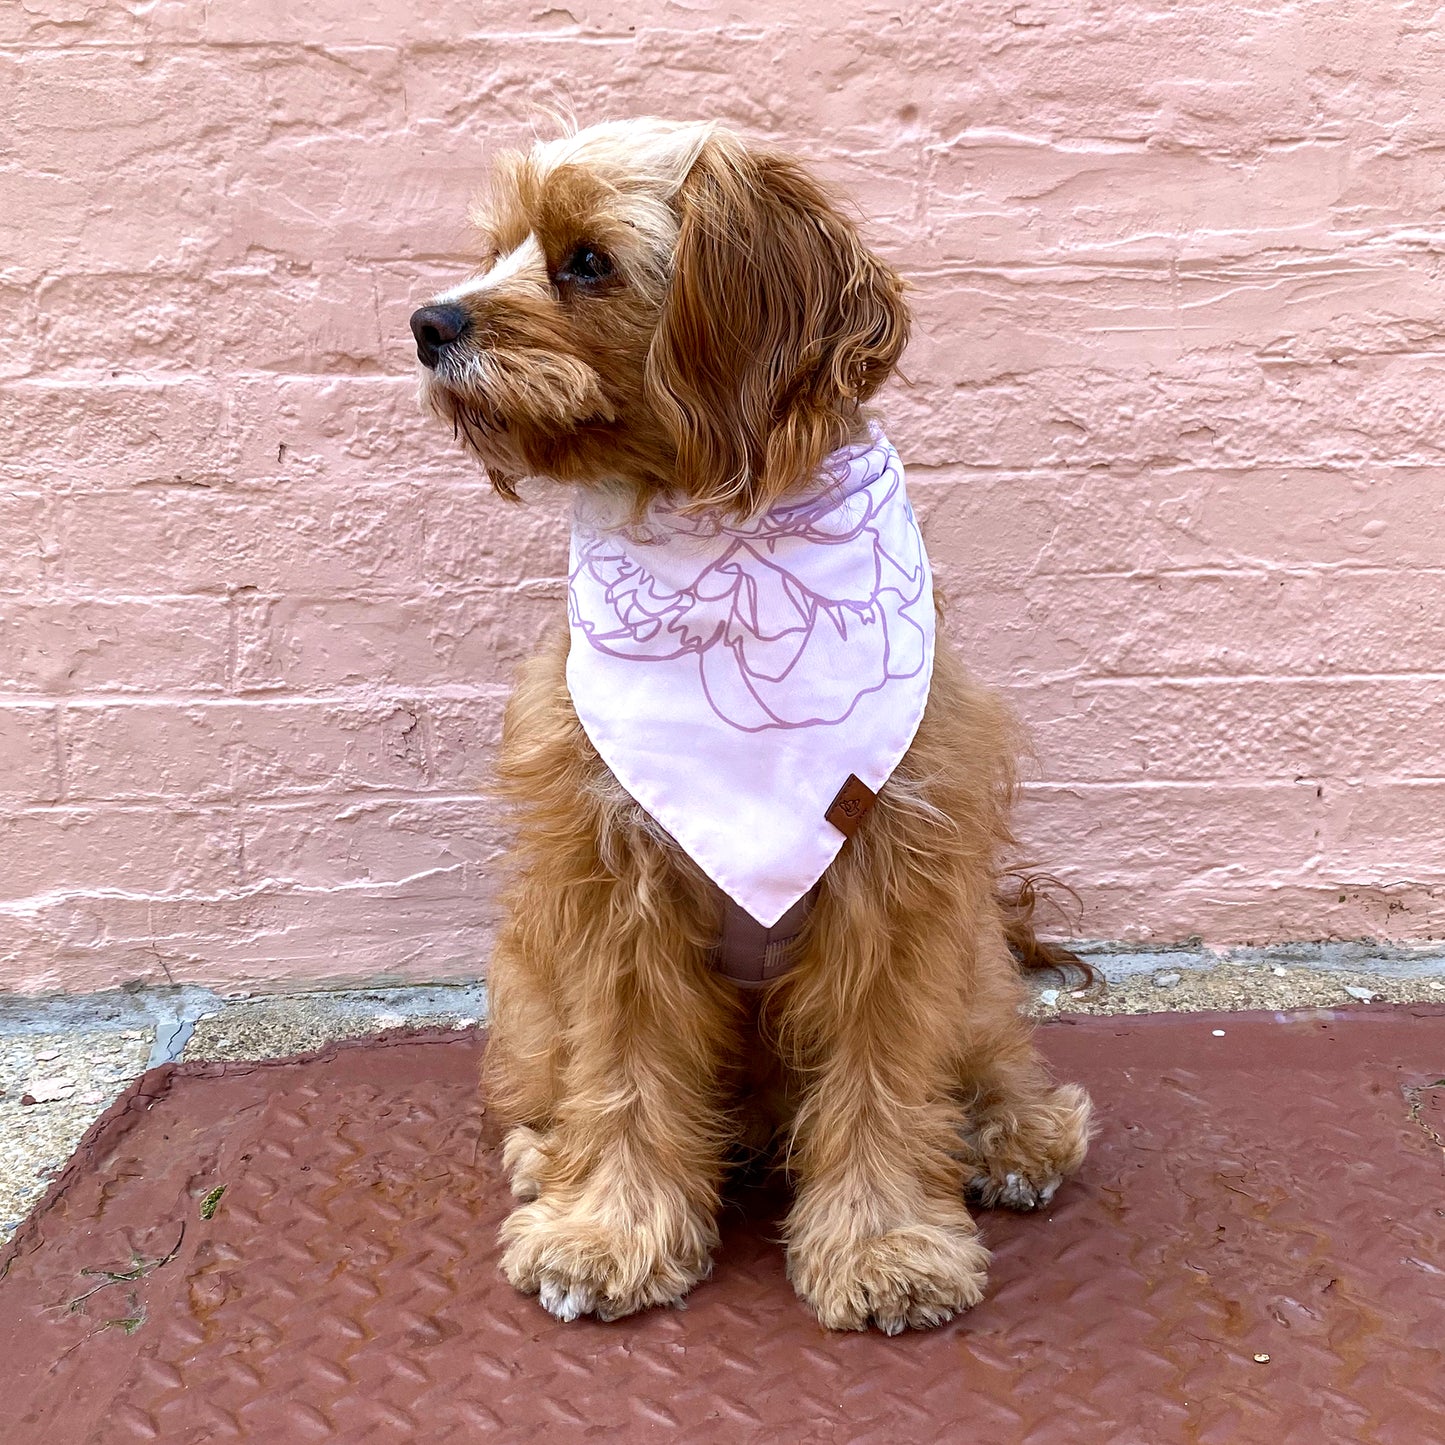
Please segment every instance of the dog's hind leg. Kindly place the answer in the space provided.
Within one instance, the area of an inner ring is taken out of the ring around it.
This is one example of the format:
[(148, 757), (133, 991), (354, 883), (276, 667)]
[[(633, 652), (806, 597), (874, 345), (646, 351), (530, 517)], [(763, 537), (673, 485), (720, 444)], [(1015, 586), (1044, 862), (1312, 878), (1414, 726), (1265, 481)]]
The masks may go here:
[(990, 924), (983, 934), (975, 977), (976, 998), (959, 1053), (959, 1093), (965, 1108), (963, 1143), (967, 1196), (984, 1206), (1029, 1210), (1049, 1203), (1065, 1176), (1074, 1171), (1085, 1158), (1090, 1132), (1091, 1106), (1087, 1093), (1076, 1085), (1055, 1086), (1032, 1041), (1032, 1025), (1018, 1010), (1020, 991), (1013, 962), (999, 932)]

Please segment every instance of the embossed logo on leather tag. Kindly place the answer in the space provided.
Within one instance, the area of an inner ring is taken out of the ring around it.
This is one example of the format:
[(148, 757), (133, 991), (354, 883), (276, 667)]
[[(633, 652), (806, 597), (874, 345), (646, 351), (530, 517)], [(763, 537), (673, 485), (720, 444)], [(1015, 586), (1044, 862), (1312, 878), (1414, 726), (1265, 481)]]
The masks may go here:
[(825, 819), (847, 837), (851, 838), (875, 803), (877, 794), (855, 775), (850, 774), (825, 813)]

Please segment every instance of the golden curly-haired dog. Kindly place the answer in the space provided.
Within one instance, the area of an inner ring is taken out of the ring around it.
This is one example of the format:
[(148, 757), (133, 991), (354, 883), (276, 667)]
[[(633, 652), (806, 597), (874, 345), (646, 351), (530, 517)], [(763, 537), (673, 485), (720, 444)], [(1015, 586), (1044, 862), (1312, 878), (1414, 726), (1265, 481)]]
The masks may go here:
[[(826, 1327), (890, 1331), (936, 1325), (981, 1299), (988, 1256), (964, 1200), (1027, 1209), (1046, 1202), (1086, 1152), (1090, 1103), (1081, 1088), (1053, 1086), (1032, 1044), (1012, 949), (1036, 949), (1026, 914), (1002, 898), (1016, 740), (1006, 711), (940, 646), (926, 711), (912, 747), (820, 884), (790, 970), (757, 994), (742, 992), (709, 966), (721, 919), (721, 894), (607, 770), (578, 721), (565, 681), (566, 631), (526, 666), (507, 710), (499, 775), (518, 818), (517, 871), (489, 975), (493, 1009), (486, 1067), (490, 1103), (512, 1126), (503, 1154), (520, 1204), (502, 1227), (504, 1273), (563, 1320), (589, 1313), (607, 1319), (678, 1300), (710, 1271), (723, 1173), (745, 1143), (777, 1139), (796, 1193), (785, 1227), (789, 1278)], [(508, 499), (525, 475), (630, 489), (640, 506), (661, 491), (698, 507), (752, 516), (810, 481), (827, 454), (864, 434), (864, 404), (895, 369), (910, 327), (900, 278), (865, 247), (853, 223), (796, 159), (751, 147), (719, 127), (640, 120), (588, 128), (499, 160), (489, 201), (475, 215), (485, 254), (480, 272), (413, 315), (425, 405), (451, 426)]]

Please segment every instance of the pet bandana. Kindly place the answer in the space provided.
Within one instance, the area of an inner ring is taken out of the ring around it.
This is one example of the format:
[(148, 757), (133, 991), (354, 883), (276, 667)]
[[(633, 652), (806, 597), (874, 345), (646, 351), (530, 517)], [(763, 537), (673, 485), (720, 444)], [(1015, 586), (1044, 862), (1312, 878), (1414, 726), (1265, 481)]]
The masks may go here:
[(665, 499), (653, 502), (639, 520), (621, 520), (620, 502), (580, 492), (574, 511), (570, 556), (568, 688), (585, 732), (620, 783), (720, 888), (760, 924), (770, 928), (818, 881), (845, 842), (845, 831), (907, 753), (925, 709), (934, 661), (934, 606), (930, 568), (895, 450), (876, 426), (867, 440), (829, 455), (812, 490), (742, 524), (713, 513), (685, 515)]

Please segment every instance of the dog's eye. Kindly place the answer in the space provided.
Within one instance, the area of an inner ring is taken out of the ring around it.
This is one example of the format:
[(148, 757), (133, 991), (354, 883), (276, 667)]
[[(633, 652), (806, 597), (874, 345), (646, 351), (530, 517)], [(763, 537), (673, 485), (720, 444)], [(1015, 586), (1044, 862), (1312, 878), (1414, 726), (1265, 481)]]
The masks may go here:
[(584, 244), (577, 246), (567, 259), (559, 273), (559, 277), (586, 283), (594, 283), (608, 278), (613, 272), (613, 265), (607, 254), (594, 246)]

